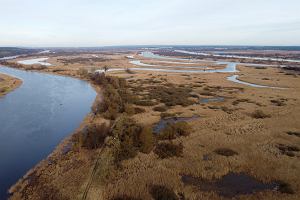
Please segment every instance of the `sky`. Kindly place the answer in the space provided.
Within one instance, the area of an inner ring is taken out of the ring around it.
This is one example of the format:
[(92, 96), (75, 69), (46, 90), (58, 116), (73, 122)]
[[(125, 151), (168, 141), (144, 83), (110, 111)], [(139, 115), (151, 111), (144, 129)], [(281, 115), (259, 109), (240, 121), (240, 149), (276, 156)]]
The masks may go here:
[(88, 47), (122, 45), (300, 45), (300, 0), (179, 0), (25, 0), (0, 0), (0, 46), (52, 47)]

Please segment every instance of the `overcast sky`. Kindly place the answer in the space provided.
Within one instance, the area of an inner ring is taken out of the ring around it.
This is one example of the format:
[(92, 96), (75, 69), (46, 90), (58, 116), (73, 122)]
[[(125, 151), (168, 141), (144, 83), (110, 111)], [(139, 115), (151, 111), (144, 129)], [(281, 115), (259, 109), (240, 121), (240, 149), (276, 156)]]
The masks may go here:
[(0, 46), (95, 46), (118, 45), (150, 45), (159, 44), (166, 45), (170, 44), (205, 45), (300, 45), (300, 0), (179, 0), (0, 0)]

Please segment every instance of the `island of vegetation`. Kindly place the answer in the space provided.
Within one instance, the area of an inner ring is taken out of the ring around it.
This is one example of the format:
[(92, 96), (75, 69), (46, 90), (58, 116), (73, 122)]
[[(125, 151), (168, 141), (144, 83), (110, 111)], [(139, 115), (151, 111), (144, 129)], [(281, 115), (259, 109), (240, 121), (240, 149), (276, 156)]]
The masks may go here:
[(20, 86), (22, 83), (22, 81), (21, 80), (7, 75), (1, 74), (0, 75), (0, 97), (3, 96), (8, 93)]

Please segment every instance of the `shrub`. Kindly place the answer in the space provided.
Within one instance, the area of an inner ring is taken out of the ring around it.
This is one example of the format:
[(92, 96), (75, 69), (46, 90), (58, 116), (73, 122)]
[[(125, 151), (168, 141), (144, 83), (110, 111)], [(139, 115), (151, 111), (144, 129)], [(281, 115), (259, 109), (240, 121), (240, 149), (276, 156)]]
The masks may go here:
[(158, 107), (154, 107), (153, 110), (159, 112), (165, 112), (169, 109), (168, 108), (167, 106), (156, 106)]
[(122, 195), (115, 197), (110, 200), (142, 200), (142, 199), (129, 196), (125, 195)]
[(233, 114), (231, 113), (235, 110), (229, 108), (225, 106), (223, 106), (221, 107), (222, 111), (223, 111), (229, 114)]
[(289, 194), (293, 194), (295, 193), (290, 184), (288, 183), (283, 182), (285, 181), (277, 181), (277, 182), (279, 186), (279, 192)]
[(287, 145), (282, 144), (278, 144), (277, 147), (279, 149), (281, 153), (291, 157), (294, 157), (295, 155), (294, 151), (295, 152), (299, 152), (300, 150), (297, 146)]
[(138, 114), (146, 112), (147, 111), (143, 108), (138, 107), (134, 107), (135, 114)]
[(182, 156), (183, 150), (183, 145), (181, 144), (177, 145), (170, 143), (161, 143), (159, 144), (158, 144), (154, 151), (159, 157), (163, 159), (173, 157), (178, 157)]
[(143, 127), (138, 124), (132, 119), (126, 116), (122, 116), (118, 118), (112, 128), (112, 135), (116, 138), (118, 142), (118, 146), (116, 146), (115, 152), (114, 156), (117, 163), (124, 160), (135, 157), (139, 151), (145, 153), (149, 153), (153, 148), (154, 144), (154, 140), (152, 130), (148, 127), (141, 128)]
[(101, 147), (104, 143), (104, 141), (107, 136), (109, 132), (109, 127), (106, 123), (102, 123), (101, 125), (92, 124), (88, 125), (80, 131), (78, 136), (75, 141), (80, 147), (83, 147), (89, 149), (95, 149)]
[(184, 136), (188, 136), (190, 133), (192, 129), (187, 122), (181, 121), (183, 122), (172, 123), (174, 124), (169, 123), (159, 134), (158, 138), (164, 140), (168, 139), (171, 140), (177, 138), (175, 137)]
[(284, 106), (287, 105), (283, 102), (285, 101), (279, 100), (270, 100), (270, 102), (277, 106)]
[(126, 68), (125, 72), (129, 74), (135, 74), (130, 68)]
[(91, 75), (91, 79), (97, 84), (103, 85), (103, 102), (98, 101), (96, 104), (94, 104), (92, 109), (95, 114), (101, 113), (105, 119), (115, 120), (121, 113), (127, 113), (130, 115), (135, 114), (135, 110), (130, 104), (136, 101), (136, 97), (126, 88), (127, 84), (125, 79), (114, 77), (107, 76), (103, 73), (99, 74), (100, 73), (96, 73)]
[(267, 69), (267, 67), (262, 66), (259, 66), (255, 67), (255, 69)]
[(202, 91), (204, 92), (200, 92), (200, 95), (207, 96), (214, 96), (215, 94), (211, 92), (207, 91)]
[(124, 107), (124, 112), (128, 115), (134, 115), (135, 114), (135, 110), (133, 106), (130, 104), (125, 104)]
[(8, 89), (7, 87), (2, 87), (4, 88), (0, 88), (0, 92), (3, 93), (4, 93), (9, 90)]
[(258, 119), (270, 118), (271, 116), (267, 114), (266, 114), (261, 110), (258, 110), (254, 111), (251, 115), (253, 118)]
[(130, 118), (126, 116), (120, 116), (122, 117), (118, 118), (113, 126), (112, 135), (119, 141), (119, 145), (116, 150), (115, 154), (115, 158), (117, 162), (131, 158), (135, 157), (138, 151), (139, 147), (139, 133), (141, 132), (142, 128), (141, 126), (137, 125), (135, 121)]
[(159, 185), (152, 185), (150, 189), (150, 193), (154, 200), (178, 200), (178, 198), (176, 194), (175, 194), (173, 190), (170, 189), (165, 186)]
[(175, 130), (177, 135), (180, 136), (188, 136), (192, 130), (191, 126), (186, 122), (184, 121), (180, 122), (178, 122), (173, 125), (173, 126)]
[(157, 102), (156, 102), (149, 100), (138, 100), (134, 102), (136, 103), (134, 104), (141, 106), (152, 106), (157, 105)]
[(214, 152), (220, 155), (228, 157), (231, 156), (238, 155), (238, 153), (228, 148), (219, 148), (215, 150), (214, 151)]
[(189, 98), (192, 91), (192, 89), (187, 87), (182, 87), (176, 86), (172, 84), (167, 84), (169, 85), (161, 86), (151, 86), (147, 88), (149, 91), (149, 98), (151, 99), (155, 99), (163, 103), (167, 106), (177, 106), (175, 105), (188, 106), (194, 104), (194, 101), (190, 100)]
[(78, 71), (78, 74), (83, 77), (88, 77), (88, 70), (84, 68), (80, 68)]
[(300, 132), (290, 131), (288, 131), (287, 134), (289, 135), (293, 135), (299, 137), (300, 137)]
[(160, 114), (160, 117), (163, 118), (167, 118), (176, 116), (176, 113), (168, 113), (164, 112)]
[(144, 153), (150, 153), (152, 150), (154, 146), (155, 142), (152, 130), (150, 127), (144, 127), (142, 131), (139, 136), (140, 144), (140, 151)]

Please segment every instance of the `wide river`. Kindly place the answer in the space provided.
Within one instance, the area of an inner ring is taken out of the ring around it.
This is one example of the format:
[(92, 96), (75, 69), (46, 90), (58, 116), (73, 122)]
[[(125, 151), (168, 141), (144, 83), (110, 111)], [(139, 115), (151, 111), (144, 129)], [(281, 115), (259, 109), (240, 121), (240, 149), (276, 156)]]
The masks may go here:
[(0, 99), (0, 199), (6, 199), (9, 187), (25, 174), (27, 171), (52, 152), (55, 147), (67, 136), (71, 134), (79, 125), (90, 111), (93, 102), (96, 96), (96, 92), (87, 82), (76, 79), (60, 76), (18, 70), (6, 67), (0, 66), (0, 73), (4, 73), (21, 79), (23, 83), (20, 87)]

